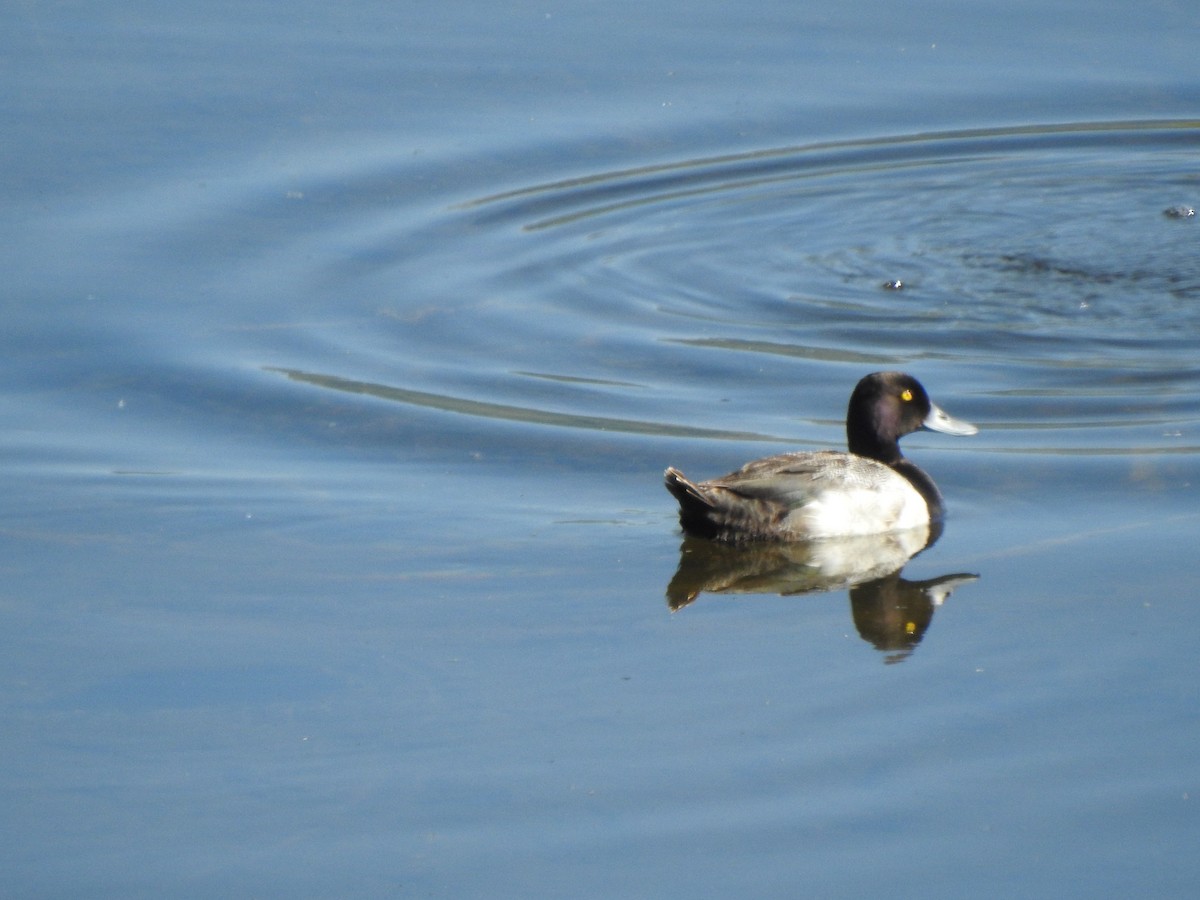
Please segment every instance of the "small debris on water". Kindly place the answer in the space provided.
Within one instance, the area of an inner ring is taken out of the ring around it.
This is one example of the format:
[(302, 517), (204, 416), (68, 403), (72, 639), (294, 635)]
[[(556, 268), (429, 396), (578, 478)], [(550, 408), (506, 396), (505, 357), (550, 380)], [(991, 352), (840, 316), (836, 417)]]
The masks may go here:
[(904, 288), (904, 284), (901, 280), (897, 279), (895, 280), (888, 280), (883, 283), (882, 287), (887, 290), (900, 290)]

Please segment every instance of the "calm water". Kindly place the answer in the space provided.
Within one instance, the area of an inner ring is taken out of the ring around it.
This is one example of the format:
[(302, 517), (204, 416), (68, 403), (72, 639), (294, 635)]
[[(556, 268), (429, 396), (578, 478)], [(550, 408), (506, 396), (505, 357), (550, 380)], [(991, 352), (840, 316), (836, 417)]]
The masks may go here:
[[(389, 6), (17, 3), (1, 14), (4, 304), (0, 767), (5, 895), (47, 897), (643, 897), (1187, 895), (1200, 875), (1200, 704), (1195, 554), (1200, 528), (1200, 84), (1193, 59), (1200, 14), (1188, 3), (942, 5), (860, 3)], [(943, 487), (951, 515), (938, 541), (886, 578), (821, 578), (805, 553), (716, 554), (681, 541), (660, 473), (670, 463), (703, 478), (783, 448), (842, 446), (845, 399), (862, 373), (911, 370), (947, 410), (982, 427), (974, 439), (914, 434), (905, 447)]]

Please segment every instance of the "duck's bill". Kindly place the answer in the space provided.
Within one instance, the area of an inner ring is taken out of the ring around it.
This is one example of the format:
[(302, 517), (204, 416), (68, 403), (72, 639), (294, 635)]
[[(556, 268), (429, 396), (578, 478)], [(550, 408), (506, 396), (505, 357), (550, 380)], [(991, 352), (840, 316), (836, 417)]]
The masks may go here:
[(922, 424), (925, 429), (952, 435), (965, 436), (973, 435), (978, 433), (978, 428), (970, 423), (952, 417), (936, 405), (932, 405), (931, 411)]

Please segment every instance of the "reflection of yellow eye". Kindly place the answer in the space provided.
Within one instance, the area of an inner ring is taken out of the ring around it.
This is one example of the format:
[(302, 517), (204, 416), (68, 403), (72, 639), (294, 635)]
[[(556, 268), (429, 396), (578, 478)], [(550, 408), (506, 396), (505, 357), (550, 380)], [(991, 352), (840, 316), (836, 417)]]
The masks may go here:
[(906, 402), (910, 401), (914, 398), (911, 390), (905, 389), (900, 395), (902, 400)]

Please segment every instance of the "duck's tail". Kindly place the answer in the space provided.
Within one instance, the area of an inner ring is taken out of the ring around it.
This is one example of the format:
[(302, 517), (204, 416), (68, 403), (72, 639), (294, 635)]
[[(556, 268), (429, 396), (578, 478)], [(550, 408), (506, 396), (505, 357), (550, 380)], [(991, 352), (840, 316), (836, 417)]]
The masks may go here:
[(706, 507), (711, 507), (711, 504), (697, 485), (689, 480), (683, 473), (673, 467), (668, 467), (664, 474), (664, 482), (667, 489), (678, 501), (682, 505), (690, 503), (698, 503)]
[(700, 486), (690, 480), (674, 467), (668, 467), (664, 474), (664, 482), (667, 489), (679, 503), (680, 509), (679, 517), (681, 527), (685, 533), (709, 537), (716, 537), (718, 530), (715, 526), (713, 515), (715, 508), (713, 500)]

